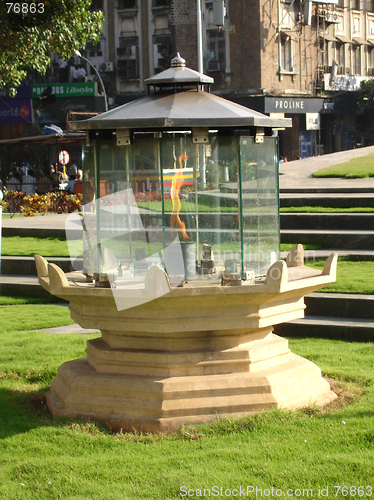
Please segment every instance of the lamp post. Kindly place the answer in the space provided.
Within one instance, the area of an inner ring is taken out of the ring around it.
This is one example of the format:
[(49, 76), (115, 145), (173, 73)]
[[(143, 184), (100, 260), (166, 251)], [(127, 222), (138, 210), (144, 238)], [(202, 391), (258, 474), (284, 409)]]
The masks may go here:
[(201, 4), (201, 0), (197, 0), (197, 45), (198, 67), (198, 72), (203, 73), (203, 59), (202, 38), (202, 19)]
[(0, 275), (1, 273), (1, 245), (2, 227), (2, 207), (1, 203), (3, 199), (2, 183), (0, 180)]
[(74, 54), (75, 56), (80, 58), (84, 60), (92, 67), (96, 74), (99, 80), (103, 90), (105, 103), (105, 111), (108, 111), (108, 104), (107, 97), (103, 81), (102, 80), (100, 75), (94, 65), (77, 50), (76, 50)]

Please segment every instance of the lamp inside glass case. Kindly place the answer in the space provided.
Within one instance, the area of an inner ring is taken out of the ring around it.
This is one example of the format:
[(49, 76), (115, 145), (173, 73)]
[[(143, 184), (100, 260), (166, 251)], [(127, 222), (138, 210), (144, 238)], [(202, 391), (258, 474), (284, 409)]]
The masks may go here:
[(132, 132), (130, 144), (118, 146), (115, 131), (99, 131), (84, 149), (84, 219), (86, 227), (84, 261), (84, 271), (89, 275), (108, 273), (118, 281), (141, 279), (152, 265), (158, 265), (165, 269), (172, 285), (194, 280), (221, 281), (224, 275), (235, 275), (239, 281), (265, 275), (269, 267), (279, 258), (278, 162), (276, 138), (261, 136), (261, 140), (236, 130), (211, 130), (186, 131)]

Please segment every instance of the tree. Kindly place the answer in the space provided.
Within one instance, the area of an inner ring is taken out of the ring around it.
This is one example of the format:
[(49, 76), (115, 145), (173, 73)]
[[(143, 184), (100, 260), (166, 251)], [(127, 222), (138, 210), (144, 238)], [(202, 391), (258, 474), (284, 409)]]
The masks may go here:
[(68, 59), (76, 50), (80, 50), (85, 47), (87, 41), (96, 42), (102, 29), (103, 13), (99, 11), (94, 12), (88, 10), (93, 0), (22, 0), (18, 3), (8, 2), (1, 0), (0, 5), (0, 89), (10, 84), (13, 88), (18, 86), (26, 76), (27, 70), (34, 69), (44, 75), (51, 62), (50, 55), (56, 51), (62, 59)]
[(364, 146), (374, 145), (374, 80), (365, 80), (361, 82), (360, 89), (354, 93), (357, 100), (357, 129), (359, 133), (364, 140)]

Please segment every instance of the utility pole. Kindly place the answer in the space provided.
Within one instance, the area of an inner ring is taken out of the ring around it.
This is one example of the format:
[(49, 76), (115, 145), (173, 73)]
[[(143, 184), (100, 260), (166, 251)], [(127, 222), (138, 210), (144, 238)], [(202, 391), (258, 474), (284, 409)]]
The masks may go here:
[(198, 72), (203, 73), (203, 57), (202, 36), (202, 19), (201, 0), (197, 0), (197, 45), (198, 67)]

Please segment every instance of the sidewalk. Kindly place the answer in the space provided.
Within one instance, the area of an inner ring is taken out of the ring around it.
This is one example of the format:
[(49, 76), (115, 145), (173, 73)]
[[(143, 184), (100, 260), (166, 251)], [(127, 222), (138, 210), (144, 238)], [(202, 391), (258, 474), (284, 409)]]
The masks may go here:
[(280, 179), (279, 179), (280, 191), (299, 190), (303, 189), (309, 191), (313, 189), (323, 189), (324, 191), (333, 190), (340, 190), (370, 188), (374, 191), (374, 177), (362, 179), (318, 178), (313, 178), (312, 174), (321, 169), (333, 165), (346, 162), (354, 158), (356, 158), (374, 153), (374, 146), (339, 152), (326, 155), (287, 162), (279, 164)]

